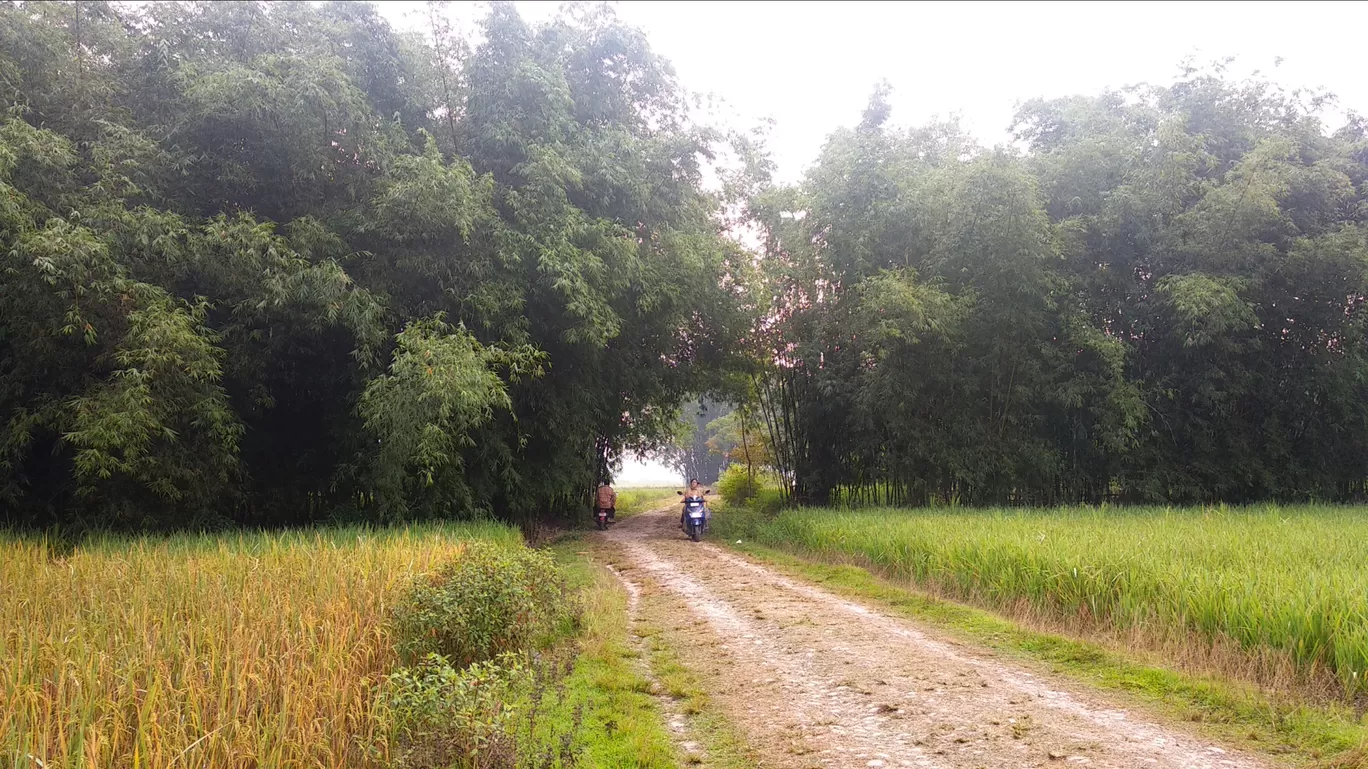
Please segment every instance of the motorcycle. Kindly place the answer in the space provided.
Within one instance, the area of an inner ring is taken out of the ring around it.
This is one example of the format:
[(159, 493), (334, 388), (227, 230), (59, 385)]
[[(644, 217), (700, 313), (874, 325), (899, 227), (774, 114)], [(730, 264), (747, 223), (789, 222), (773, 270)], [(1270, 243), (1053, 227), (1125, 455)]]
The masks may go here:
[(605, 508), (596, 508), (595, 513), (595, 521), (598, 530), (603, 531), (608, 527), (609, 521), (608, 510)]
[[(677, 490), (677, 494), (684, 497), (683, 502), (685, 517), (685, 532), (693, 541), (697, 542), (701, 540), (702, 536), (708, 529), (708, 519), (705, 499), (701, 496), (686, 496), (684, 492)], [(704, 494), (710, 493), (710, 490), (705, 490)]]

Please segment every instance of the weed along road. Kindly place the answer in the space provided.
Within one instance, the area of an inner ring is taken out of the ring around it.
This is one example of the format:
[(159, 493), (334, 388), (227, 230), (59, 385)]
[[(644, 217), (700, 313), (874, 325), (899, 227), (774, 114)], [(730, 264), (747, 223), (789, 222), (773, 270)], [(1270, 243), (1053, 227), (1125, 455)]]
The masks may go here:
[[(623, 520), (604, 536), (603, 550), (637, 595), (635, 625), (657, 634), (708, 692), (710, 703), (766, 767), (941, 767), (961, 769), (1058, 765), (1097, 767), (1182, 767), (1190, 769), (1250, 769), (1267, 766), (1263, 761), (1124, 710), (1082, 686), (996, 660), (987, 654), (750, 562), (712, 544), (688, 542), (678, 528), (677, 506)], [(706, 755), (692, 759), (707, 766)]]

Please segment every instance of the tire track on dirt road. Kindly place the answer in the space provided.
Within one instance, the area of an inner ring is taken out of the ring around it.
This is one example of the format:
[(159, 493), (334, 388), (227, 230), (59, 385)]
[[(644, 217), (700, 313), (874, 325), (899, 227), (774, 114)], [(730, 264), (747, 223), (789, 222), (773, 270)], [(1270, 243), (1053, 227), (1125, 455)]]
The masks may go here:
[(666, 641), (708, 684), (711, 698), (769, 767), (925, 767), (929, 769), (1014, 769), (1051, 764), (1106, 769), (1269, 769), (1265, 761), (1128, 713), (1081, 686), (1053, 680), (940, 639), (910, 623), (786, 577), (706, 543), (691, 543), (679, 532), (675, 507), (625, 519), (604, 536), (604, 546), (616, 551), (621, 577), (662, 604)]

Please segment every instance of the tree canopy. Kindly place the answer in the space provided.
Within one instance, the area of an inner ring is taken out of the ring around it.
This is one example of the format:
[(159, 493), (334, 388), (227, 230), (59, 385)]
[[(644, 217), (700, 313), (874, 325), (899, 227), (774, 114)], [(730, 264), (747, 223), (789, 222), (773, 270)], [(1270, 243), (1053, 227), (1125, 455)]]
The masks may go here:
[(0, 281), (0, 502), (5, 522), (33, 525), (55, 522), (153, 527), (229, 523), (272, 525), (332, 518), (395, 520), (414, 516), (492, 514), (517, 519), (574, 506), (625, 450), (663, 440), (704, 371), (722, 370), (746, 321), (725, 290), (741, 249), (724, 236), (716, 198), (702, 189), (703, 168), (725, 136), (693, 121), (671, 68), (606, 8), (571, 8), (553, 22), (529, 27), (509, 5), (494, 5), (473, 46), (432, 13), (428, 30), (401, 34), (365, 3), (156, 3), (137, 9), (100, 2), (7, 2), (0, 9)]
[(777, 455), (798, 500), (873, 499), (892, 502), (1049, 503), (1114, 499), (1167, 502), (1358, 498), (1368, 478), (1368, 350), (1363, 306), (1368, 278), (1368, 127), (1356, 116), (1332, 135), (1319, 119), (1324, 95), (1285, 92), (1262, 80), (1232, 81), (1217, 67), (1190, 69), (1168, 87), (1139, 86), (1098, 96), (1027, 101), (1012, 126), (1021, 148), (984, 149), (953, 123), (894, 129), (883, 92), (876, 92), (860, 126), (833, 134), (801, 185), (764, 190), (751, 201), (751, 213), (764, 226), (767, 310), (755, 328), (761, 399)]

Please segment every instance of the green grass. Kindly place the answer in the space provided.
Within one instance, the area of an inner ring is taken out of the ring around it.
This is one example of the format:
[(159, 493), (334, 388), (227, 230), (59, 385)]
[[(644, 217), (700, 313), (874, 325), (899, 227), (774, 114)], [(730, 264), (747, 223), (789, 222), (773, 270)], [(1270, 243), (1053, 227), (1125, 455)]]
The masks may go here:
[(578, 707), (581, 726), (575, 736), (581, 753), (581, 765), (589, 767), (631, 767), (635, 769), (672, 769), (680, 764), (648, 682), (633, 665), (638, 656), (628, 641), (627, 597), (615, 578), (603, 567), (593, 564), (582, 551), (585, 543), (576, 536), (557, 542), (552, 548), (572, 587), (579, 591), (584, 611), (580, 656), (565, 683), (568, 691), (561, 709), (549, 716), (561, 723), (548, 729), (557, 734), (570, 733), (569, 721)]
[[(1040, 606), (1062, 612), (1077, 611), (1080, 591), (1094, 585), (1097, 601), (1083, 591), (1083, 606), (1090, 611), (1119, 602), (1138, 586), (1154, 586), (1149, 600), (1162, 601), (1212, 583), (1241, 595), (1262, 585), (1273, 585), (1265, 612), (1291, 612), (1297, 594), (1296, 566), (1277, 564), (1277, 553), (1301, 555), (1307, 590), (1323, 590), (1328, 571), (1344, 585), (1354, 576), (1347, 560), (1360, 543), (1343, 541), (1363, 528), (1354, 511), (1322, 508), (1262, 509), (1241, 512), (1093, 511), (791, 511), (772, 518), (731, 507), (716, 518), (716, 527), (733, 546), (792, 575), (808, 578), (846, 596), (874, 601), (908, 617), (945, 629), (970, 642), (1026, 660), (1044, 663), (1056, 672), (1135, 698), (1160, 713), (1201, 724), (1201, 731), (1306, 765), (1364, 767), (1368, 728), (1354, 707), (1342, 702), (1313, 702), (1289, 692), (1272, 693), (1241, 680), (1174, 670), (1149, 654), (1031, 629), (986, 611), (935, 597), (908, 586), (907, 581), (957, 589), (961, 595), (990, 604), (1039, 596)], [(1247, 530), (1276, 538), (1255, 543), (1240, 533)], [(1310, 543), (1319, 542), (1326, 551), (1307, 559)], [(859, 559), (880, 573), (848, 564)], [(1306, 611), (1326, 610), (1325, 604), (1308, 603)], [(1361, 594), (1340, 596), (1342, 602), (1366, 598)], [(1160, 586), (1161, 574), (1174, 582)], [(1024, 593), (1004, 592), (1014, 585)]]
[(681, 663), (678, 655), (657, 629), (648, 626), (642, 630), (649, 649), (649, 664), (667, 695), (678, 701), (680, 709), (689, 718), (691, 735), (706, 749), (708, 765), (720, 769), (750, 769), (756, 765), (744, 741), (726, 717), (714, 708), (706, 690), (691, 670)]
[[(648, 616), (647, 622), (638, 626), (648, 653), (644, 661), (628, 641), (629, 627), (626, 595), (617, 579), (602, 564), (614, 560), (596, 544), (592, 550), (583, 536), (569, 535), (551, 546), (572, 587), (578, 588), (585, 602), (585, 628), (582, 654), (570, 682), (572, 693), (566, 700), (585, 704), (583, 745), (588, 766), (646, 769), (692, 763), (675, 749), (652, 691), (651, 682), (642, 676), (634, 662), (645, 662), (666, 696), (673, 698), (690, 721), (690, 737), (706, 750), (708, 766), (718, 769), (751, 769), (755, 765), (743, 741), (723, 715), (714, 709), (705, 689), (669, 645), (652, 620), (656, 612), (669, 610), (655, 604), (651, 594), (642, 596), (641, 610)], [(643, 498), (652, 501), (672, 492), (668, 489), (653, 489)]]

